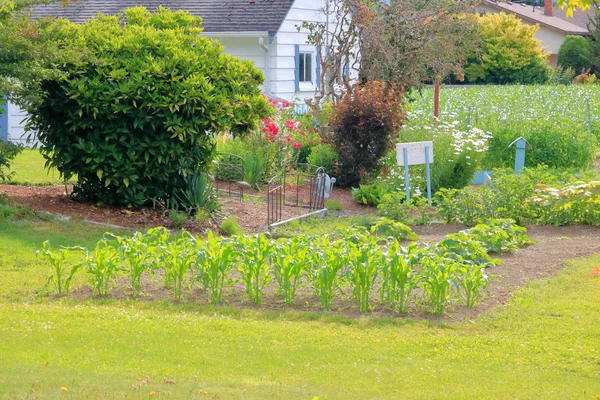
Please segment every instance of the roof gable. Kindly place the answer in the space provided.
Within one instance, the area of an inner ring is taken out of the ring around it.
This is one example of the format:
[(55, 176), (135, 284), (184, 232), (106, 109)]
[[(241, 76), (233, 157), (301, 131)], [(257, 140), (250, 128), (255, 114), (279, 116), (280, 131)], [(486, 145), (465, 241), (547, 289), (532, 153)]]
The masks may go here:
[(137, 6), (144, 6), (153, 13), (160, 5), (174, 11), (181, 10), (189, 11), (192, 15), (202, 17), (204, 32), (263, 32), (276, 33), (294, 2), (294, 0), (147, 0), (81, 0), (68, 6), (62, 6), (56, 3), (36, 6), (33, 11), (33, 18), (54, 17), (66, 18), (75, 23), (82, 23), (100, 13), (108, 15), (114, 15), (125, 9)]

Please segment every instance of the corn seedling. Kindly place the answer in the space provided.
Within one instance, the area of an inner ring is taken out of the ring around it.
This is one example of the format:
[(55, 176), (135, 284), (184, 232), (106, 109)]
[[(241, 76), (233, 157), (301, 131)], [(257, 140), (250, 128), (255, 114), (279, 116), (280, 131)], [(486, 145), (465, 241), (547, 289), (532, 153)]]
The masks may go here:
[(212, 231), (209, 231), (205, 243), (201, 244), (198, 253), (195, 264), (198, 275), (197, 279), (201, 282), (204, 290), (208, 293), (213, 304), (217, 304), (221, 302), (224, 289), (230, 281), (228, 275), (236, 261), (237, 251), (232, 241), (215, 236)]
[(346, 249), (349, 254), (348, 260), (349, 262), (349, 269), (348, 274), (350, 283), (353, 289), (353, 295), (359, 306), (360, 311), (368, 311), (370, 306), (369, 297), (376, 279), (378, 271), (383, 261), (384, 257), (378, 245), (372, 242), (368, 242), (361, 245), (357, 246), (352, 243), (347, 244)]
[(277, 243), (277, 250), (273, 260), (273, 272), (278, 285), (278, 294), (283, 296), (286, 304), (293, 305), (297, 287), (303, 272), (308, 264), (309, 260), (309, 242), (310, 238), (297, 236), (288, 240)]
[(121, 269), (130, 279), (130, 285), (134, 296), (138, 296), (141, 291), (141, 276), (149, 267), (148, 261), (150, 257), (149, 252), (149, 247), (145, 237), (141, 232), (136, 232), (130, 237), (125, 238), (111, 234), (110, 238), (117, 243), (118, 254), (121, 262)]
[(94, 252), (86, 260), (87, 270), (90, 275), (90, 281), (93, 293), (97, 295), (109, 295), (111, 287), (115, 280), (119, 271), (119, 266), (118, 253), (112, 242), (106, 238), (102, 238), (96, 245)]
[(197, 250), (196, 240), (193, 236), (186, 232), (180, 237), (167, 243), (162, 246), (160, 259), (165, 271), (165, 279), (172, 287), (175, 300), (178, 301), (182, 298), (184, 286), (186, 281), (186, 277), (192, 266), (196, 258), (196, 248)]
[(310, 248), (310, 262), (307, 273), (315, 292), (321, 298), (321, 305), (324, 310), (330, 311), (336, 287), (341, 285), (341, 279), (340, 274), (344, 268), (348, 265), (349, 257), (349, 245), (347, 242), (337, 241), (330, 244), (329, 239), (323, 239)]
[(419, 286), (420, 278), (415, 269), (416, 265), (420, 262), (420, 252), (418, 246), (413, 243), (406, 248), (401, 247), (398, 241), (394, 239), (388, 243), (388, 252), (387, 256), (384, 260), (382, 270), (381, 300), (387, 302), (391, 305), (394, 312), (405, 313), (408, 311), (408, 303), (413, 290)]
[(260, 303), (262, 299), (264, 287), (270, 282), (271, 278), (269, 267), (269, 262), (275, 243), (263, 233), (252, 236), (243, 236), (238, 238), (239, 251), (242, 256), (238, 269), (246, 286), (246, 292), (251, 301), (256, 303)]
[(48, 259), (52, 268), (53, 273), (48, 277), (47, 286), (54, 286), (56, 293), (60, 295), (69, 292), (73, 277), (83, 264), (83, 262), (72, 263), (67, 260), (67, 254), (72, 251), (79, 250), (87, 252), (87, 250), (81, 247), (60, 247), (57, 252), (51, 251), (51, 246), (49, 241), (45, 241), (42, 245), (42, 249), (36, 252), (37, 255), (41, 255)]
[(473, 307), (478, 303), (480, 296), (482, 290), (488, 288), (488, 277), (485, 273), (485, 268), (481, 266), (470, 263), (464, 263), (459, 265), (456, 272), (456, 278), (453, 282), (464, 301), (467, 307)]
[(425, 255), (421, 260), (422, 267), (421, 272), (421, 278), (422, 286), (424, 291), (423, 295), (426, 302), (434, 314), (441, 315), (450, 301), (451, 289), (452, 282), (455, 278), (454, 275), (459, 266), (458, 262), (452, 259), (446, 258), (434, 253), (430, 253)]

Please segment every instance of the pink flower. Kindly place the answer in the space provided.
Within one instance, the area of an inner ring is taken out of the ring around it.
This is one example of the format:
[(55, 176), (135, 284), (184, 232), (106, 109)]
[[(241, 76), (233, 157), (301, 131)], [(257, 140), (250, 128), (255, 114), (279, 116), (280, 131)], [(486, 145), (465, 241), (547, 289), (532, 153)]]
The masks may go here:
[(288, 135), (286, 135), (285, 138), (288, 144), (289, 143), (291, 142), (291, 137)]
[(286, 123), (287, 128), (291, 130), (294, 130), (295, 126), (295, 125), (294, 121), (290, 120), (287, 120)]
[(284, 100), (281, 104), (283, 108), (287, 109), (288, 108), (289, 108), (291, 104), (287, 101)]
[(293, 148), (298, 149), (300, 149), (302, 146), (300, 142), (296, 142), (293, 144)]
[(308, 141), (307, 145), (308, 143), (308, 146), (312, 146), (313, 144), (313, 142), (312, 141)]

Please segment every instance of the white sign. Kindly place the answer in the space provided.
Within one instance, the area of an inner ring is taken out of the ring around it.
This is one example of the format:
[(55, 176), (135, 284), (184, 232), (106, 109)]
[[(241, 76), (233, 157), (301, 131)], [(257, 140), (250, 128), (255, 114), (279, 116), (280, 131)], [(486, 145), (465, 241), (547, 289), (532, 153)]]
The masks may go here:
[(406, 149), (408, 165), (419, 165), (426, 164), (425, 149), (427, 148), (428, 151), (429, 163), (433, 163), (433, 141), (426, 141), (420, 142), (399, 143), (396, 145), (397, 163), (398, 166), (405, 166), (404, 153), (405, 155), (404, 149)]

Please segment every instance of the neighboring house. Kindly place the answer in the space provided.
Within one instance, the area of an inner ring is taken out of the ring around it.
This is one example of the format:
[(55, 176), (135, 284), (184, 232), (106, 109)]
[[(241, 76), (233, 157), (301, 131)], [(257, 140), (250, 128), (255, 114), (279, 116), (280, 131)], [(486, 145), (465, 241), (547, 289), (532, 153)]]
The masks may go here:
[(545, 46), (551, 54), (548, 61), (552, 66), (557, 66), (557, 55), (559, 50), (567, 35), (590, 35), (586, 25), (581, 24), (587, 17), (586, 13), (577, 12), (576, 18), (572, 18), (566, 17), (563, 11), (553, 7), (553, 0), (544, 0), (544, 7), (533, 6), (518, 3), (484, 0), (478, 8), (480, 12), (494, 13), (498, 13), (502, 12), (514, 14), (521, 19), (523, 23), (540, 26), (536, 34), (536, 38), (541, 41), (541, 46)]
[[(81, 0), (68, 6), (53, 4), (36, 6), (33, 13), (34, 18), (49, 17), (62, 17), (78, 24), (101, 13), (108, 15), (114, 15), (127, 8), (138, 6), (144, 6), (154, 12), (159, 5), (174, 10), (185, 10), (196, 16), (202, 17), (205, 36), (216, 38), (224, 45), (226, 53), (251, 61), (264, 72), (265, 82), (262, 88), (266, 96), (291, 101), (314, 97), (315, 88), (319, 86), (320, 67), (314, 46), (306, 44), (307, 32), (296, 28), (304, 21), (325, 22), (325, 16), (322, 10), (325, 4), (325, 0), (165, 0), (161, 1), (127, 0)], [(8, 138), (12, 141), (24, 143), (22, 120), (27, 116), (14, 105), (8, 104)], [(0, 139), (2, 135), (0, 126)]]

